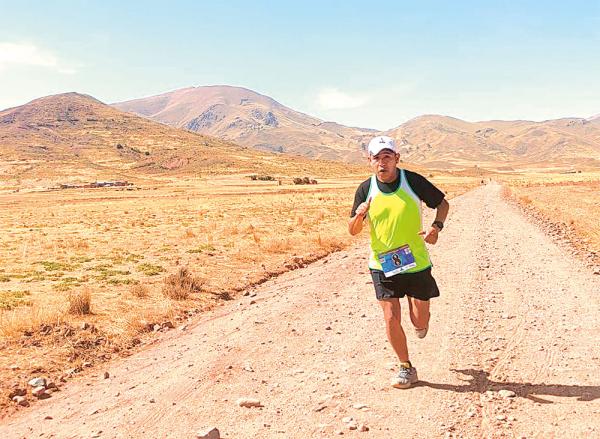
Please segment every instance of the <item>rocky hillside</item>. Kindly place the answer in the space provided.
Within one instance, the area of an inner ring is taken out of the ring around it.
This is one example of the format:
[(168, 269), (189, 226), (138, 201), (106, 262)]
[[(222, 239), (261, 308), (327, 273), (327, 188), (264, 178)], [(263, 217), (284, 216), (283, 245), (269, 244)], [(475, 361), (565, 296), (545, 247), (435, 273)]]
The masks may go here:
[(427, 164), (443, 163), (459, 166), (476, 163), (492, 166), (509, 163), (515, 165), (540, 163), (562, 165), (600, 165), (600, 119), (566, 118), (541, 122), (521, 121), (489, 121), (472, 123), (444, 116), (428, 115), (415, 118), (385, 133), (395, 138), (402, 149), (402, 154), (407, 160)]
[[(325, 122), (284, 106), (271, 98), (243, 88), (224, 86), (186, 88), (155, 96), (114, 104), (115, 108), (134, 113), (176, 127), (214, 136), (258, 149), (340, 160), (360, 162), (364, 160), (364, 148), (370, 138), (380, 133), (374, 130), (347, 127), (333, 122)], [(560, 166), (595, 166), (600, 164), (600, 118), (567, 118), (541, 122), (521, 121), (489, 121), (472, 123), (445, 116), (425, 115), (411, 120), (383, 133), (398, 139), (405, 160), (441, 168), (479, 165), (493, 167), (510, 164), (515, 166), (548, 163)]]
[(302, 155), (307, 157), (333, 159), (355, 162), (364, 161), (361, 146), (377, 131), (373, 130), (348, 127), (332, 122), (325, 122), (319, 119), (293, 110), (268, 97), (244, 88), (227, 86), (207, 86), (186, 88), (155, 96), (112, 104), (115, 108), (137, 114), (171, 126), (217, 137), (261, 150)]
[[(105, 175), (100, 171), (185, 172), (261, 172), (270, 168), (285, 174), (291, 165), (311, 169), (321, 166), (313, 161), (279, 153), (299, 154), (306, 157), (334, 159), (343, 162), (363, 162), (365, 147), (371, 137), (380, 133), (373, 130), (351, 128), (332, 122), (325, 122), (290, 109), (270, 98), (242, 88), (221, 86), (188, 88), (157, 96), (109, 106), (87, 95), (69, 93), (41, 98), (24, 105), (0, 112), (0, 174), (31, 176), (44, 173), (70, 175)], [(469, 122), (445, 116), (425, 115), (411, 120), (383, 133), (394, 137), (400, 146), (403, 161), (440, 169), (470, 168), (476, 166), (494, 169), (531, 166), (600, 167), (600, 117), (556, 119), (542, 122), (520, 121)]]
[(0, 111), (0, 179), (13, 179), (44, 182), (59, 177), (74, 180), (107, 179), (116, 177), (167, 173), (173, 175), (180, 173), (238, 173), (251, 172), (290, 175), (306, 173), (316, 175), (320, 168), (342, 173), (346, 167), (342, 164), (328, 163), (261, 152), (226, 141), (171, 127), (114, 108), (101, 102), (90, 96), (76, 93), (68, 93), (36, 99), (22, 106)]

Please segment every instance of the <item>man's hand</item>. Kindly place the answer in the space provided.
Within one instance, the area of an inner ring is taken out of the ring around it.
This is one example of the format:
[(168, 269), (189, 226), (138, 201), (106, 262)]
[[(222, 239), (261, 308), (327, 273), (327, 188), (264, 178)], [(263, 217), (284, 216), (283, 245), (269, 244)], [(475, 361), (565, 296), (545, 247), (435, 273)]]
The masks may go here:
[(356, 211), (356, 215), (362, 217), (363, 219), (366, 215), (369, 209), (371, 202), (372, 198), (370, 198), (365, 202), (361, 203), (357, 208)]
[(354, 236), (361, 232), (363, 225), (364, 219), (369, 209), (371, 201), (371, 197), (365, 202), (361, 203), (356, 209), (354, 217), (351, 218), (348, 224), (348, 229), (350, 234)]
[(436, 243), (438, 239), (438, 229), (433, 226), (432, 226), (427, 233), (424, 231), (419, 232), (419, 235), (426, 235), (424, 236), (424, 240), (426, 243), (433, 244), (431, 245), (436, 244)]

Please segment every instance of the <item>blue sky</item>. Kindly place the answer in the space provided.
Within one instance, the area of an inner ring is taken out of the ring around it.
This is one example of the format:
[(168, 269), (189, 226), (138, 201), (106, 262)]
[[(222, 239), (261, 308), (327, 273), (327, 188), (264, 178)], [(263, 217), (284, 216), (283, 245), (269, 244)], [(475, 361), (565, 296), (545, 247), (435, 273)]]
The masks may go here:
[(468, 120), (509, 119), (539, 120), (570, 116), (587, 117), (600, 113), (600, 0), (563, 2), (541, 1), (416, 1), (412, 2), (354, 1), (188, 1), (0, 1), (0, 109), (21, 104), (41, 96), (69, 91), (85, 92), (107, 103), (157, 94), (182, 87), (221, 84), (244, 86), (270, 96), (283, 104), (318, 117), (350, 125), (387, 129), (421, 114), (444, 114)]

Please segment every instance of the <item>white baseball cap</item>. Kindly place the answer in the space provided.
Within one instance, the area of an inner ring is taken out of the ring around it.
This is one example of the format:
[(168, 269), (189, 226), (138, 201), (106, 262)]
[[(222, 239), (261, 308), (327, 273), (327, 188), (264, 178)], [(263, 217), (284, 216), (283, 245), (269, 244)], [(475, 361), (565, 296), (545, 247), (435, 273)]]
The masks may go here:
[(387, 136), (377, 136), (370, 141), (368, 147), (368, 153), (373, 156), (376, 155), (384, 149), (388, 149), (396, 153), (398, 152), (395, 142), (393, 139)]

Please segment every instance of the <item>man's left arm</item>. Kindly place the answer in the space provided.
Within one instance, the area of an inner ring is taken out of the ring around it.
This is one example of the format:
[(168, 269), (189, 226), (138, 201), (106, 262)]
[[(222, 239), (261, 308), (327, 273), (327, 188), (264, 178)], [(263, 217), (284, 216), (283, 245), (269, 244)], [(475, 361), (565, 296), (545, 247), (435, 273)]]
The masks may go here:
[(424, 239), (426, 243), (433, 244), (437, 243), (439, 233), (442, 229), (448, 214), (450, 205), (449, 205), (448, 201), (444, 198), (436, 208), (436, 216), (434, 221), (427, 233), (423, 232), (421, 233), (425, 234)]

